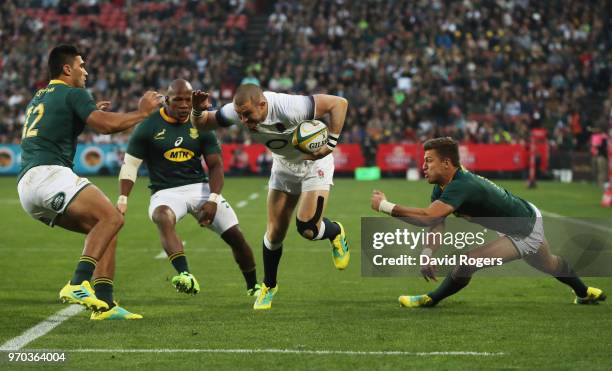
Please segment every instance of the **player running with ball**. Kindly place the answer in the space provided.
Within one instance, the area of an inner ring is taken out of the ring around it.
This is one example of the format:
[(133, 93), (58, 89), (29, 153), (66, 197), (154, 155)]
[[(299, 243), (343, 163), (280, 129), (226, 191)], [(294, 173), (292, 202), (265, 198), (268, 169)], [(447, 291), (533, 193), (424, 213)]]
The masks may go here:
[[(309, 240), (329, 239), (332, 245), (332, 256), (336, 268), (341, 270), (347, 267), (350, 257), (348, 245), (343, 227), (340, 223), (331, 221), (323, 216), (333, 182), (334, 163), (332, 154), (344, 124), (348, 105), (347, 100), (341, 97), (321, 94), (311, 96), (291, 95), (264, 91), (258, 85), (246, 84), (238, 88), (232, 102), (215, 111), (206, 111), (210, 106), (207, 92), (194, 91), (192, 121), (200, 129), (207, 130), (239, 124), (245, 125), (254, 141), (265, 144), (274, 155), (267, 202), (268, 217), (266, 233), (263, 238), (264, 279), (261, 290), (254, 304), (254, 310), (271, 309), (273, 298), (278, 289), (277, 282), (277, 272), (283, 248), (283, 241), (288, 229), (293, 211), (297, 207), (296, 227), (301, 236)], [(329, 140), (327, 145), (310, 155), (306, 155), (292, 146), (291, 142), (293, 133), (301, 122), (322, 117), (329, 114)]]
[[(424, 145), (424, 163), (423, 168), (426, 178), (434, 187), (431, 197), (432, 204), (426, 208), (417, 208), (404, 206), (387, 201), (384, 193), (375, 190), (370, 201), (373, 209), (393, 216), (407, 218), (409, 222), (420, 225), (430, 225), (434, 229), (440, 228), (445, 218), (452, 213), (502, 233), (501, 237), (481, 247), (472, 250), (467, 253), (469, 261), (501, 258), (504, 263), (521, 258), (536, 269), (549, 274), (573, 289), (576, 295), (575, 304), (594, 304), (607, 298), (601, 289), (586, 286), (563, 258), (552, 254), (544, 235), (542, 215), (536, 206), (514, 195), (490, 181), (460, 167), (458, 145), (453, 139), (447, 137), (428, 140)], [(399, 297), (400, 305), (407, 307), (432, 307), (445, 298), (456, 293), (468, 285), (473, 274), (480, 268), (476, 265), (456, 265), (438, 288), (428, 294)], [(421, 266), (421, 271), (426, 280), (435, 279), (434, 265)], [(431, 257), (436, 246), (424, 247), (421, 254)], [(512, 218), (512, 222), (500, 222), (500, 218)]]

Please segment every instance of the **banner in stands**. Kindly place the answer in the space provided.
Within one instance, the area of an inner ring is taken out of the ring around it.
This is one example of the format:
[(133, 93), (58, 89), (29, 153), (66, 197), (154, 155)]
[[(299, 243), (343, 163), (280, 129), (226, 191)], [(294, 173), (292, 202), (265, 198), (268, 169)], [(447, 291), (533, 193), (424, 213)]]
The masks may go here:
[[(272, 155), (263, 144), (252, 144), (248, 145), (240, 144), (223, 144), (222, 151), (225, 172), (230, 175), (246, 175), (255, 174), (268, 175), (272, 165)], [(356, 168), (365, 165), (365, 160), (358, 144), (341, 144), (336, 147), (334, 152), (335, 172), (339, 173), (344, 172), (353, 172)]]
[[(525, 169), (528, 164), (528, 151), (524, 146), (507, 144), (494, 145), (482, 144), (460, 145), (461, 162), (466, 168), (476, 171), (519, 171)], [(121, 165), (126, 144), (78, 144), (74, 161), (74, 171), (80, 175), (99, 175), (118, 174)], [(261, 144), (223, 144), (222, 149), (225, 174), (234, 175), (269, 174), (272, 163), (271, 153)], [(405, 172), (408, 168), (415, 167), (421, 168), (423, 162), (422, 147), (416, 144), (380, 144), (376, 156), (377, 164), (383, 172)], [(364, 166), (365, 160), (359, 144), (339, 144), (334, 152), (335, 169), (336, 173), (352, 172), (358, 167)], [(21, 165), (21, 149), (19, 145), (0, 145), (0, 175), (17, 175)], [(537, 149), (540, 154), (540, 165), (543, 170), (548, 169), (548, 148)]]
[[(470, 170), (477, 171), (522, 171), (528, 164), (528, 150), (525, 146), (517, 144), (468, 144), (459, 146), (460, 160), (463, 166)], [(421, 168), (423, 163), (423, 151), (421, 145), (413, 144), (380, 144), (377, 151), (377, 164), (383, 172), (404, 172), (409, 168)], [(540, 169), (544, 171), (548, 169), (549, 158), (547, 145), (538, 145), (536, 151), (539, 157)]]
[(16, 174), (19, 172), (21, 164), (21, 147), (18, 145), (8, 145), (0, 145), (0, 174)]
[[(101, 175), (118, 174), (122, 162), (123, 156), (126, 146), (125, 144), (78, 144), (74, 161), (74, 171), (80, 175)], [(18, 145), (0, 145), (0, 174), (5, 175), (17, 175), (21, 167), (21, 147)]]

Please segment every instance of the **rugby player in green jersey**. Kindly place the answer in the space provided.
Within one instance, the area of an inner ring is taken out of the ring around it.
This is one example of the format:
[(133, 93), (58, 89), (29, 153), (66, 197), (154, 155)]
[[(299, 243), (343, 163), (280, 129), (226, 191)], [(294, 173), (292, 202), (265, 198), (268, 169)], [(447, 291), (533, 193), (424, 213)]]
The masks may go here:
[[(144, 159), (148, 166), (152, 196), (150, 201), (149, 216), (157, 226), (162, 245), (178, 274), (171, 280), (177, 291), (196, 295), (201, 289), (195, 277), (190, 273), (182, 242), (175, 229), (175, 224), (188, 213), (195, 217), (202, 226), (207, 226), (218, 234), (231, 248), (235, 259), (245, 278), (248, 296), (257, 295), (259, 288), (257, 281), (253, 254), (240, 229), (236, 215), (227, 201), (221, 196), (224, 180), (223, 166), (220, 147), (213, 132), (200, 132), (191, 125), (190, 118), (192, 107), (192, 88), (189, 82), (179, 79), (172, 82), (169, 88), (164, 107), (149, 116), (132, 134), (120, 173), (120, 195), (117, 208), (124, 213), (127, 209), (127, 199), (135, 182), (138, 168)], [(207, 164), (210, 180), (203, 169), (201, 161), (202, 156)]]
[[(84, 89), (87, 75), (84, 61), (77, 48), (71, 45), (59, 45), (49, 53), (48, 67), (51, 80), (48, 86), (38, 91), (27, 106), (22, 138), (22, 166), (18, 178), (18, 192), (22, 208), (34, 218), (50, 226), (56, 225), (69, 230), (86, 234), (85, 245), (72, 279), (61, 290), (59, 296), (65, 302), (83, 305), (106, 318), (142, 318), (114, 305), (112, 298), (112, 282), (110, 268), (114, 268), (114, 250), (112, 243), (123, 224), (123, 217), (102, 192), (85, 178), (78, 177), (72, 170), (77, 140), (86, 125), (98, 132), (106, 134), (122, 131), (139, 123), (159, 106), (159, 94), (152, 91), (146, 92), (140, 100), (137, 111), (126, 113), (104, 112), (111, 104), (107, 101), (96, 103), (89, 92)], [(111, 292), (106, 292), (108, 300), (101, 300), (90, 284), (91, 277), (105, 277), (106, 286), (111, 285)]]
[[(430, 206), (426, 208), (416, 208), (404, 206), (387, 201), (384, 193), (374, 190), (371, 200), (372, 209), (397, 217), (403, 217), (412, 223), (432, 226), (433, 231), (441, 229), (445, 218), (452, 213), (499, 232), (501, 237), (481, 247), (475, 248), (467, 253), (468, 258), (481, 258), (500, 259), (504, 263), (521, 258), (536, 269), (549, 274), (573, 289), (576, 295), (575, 304), (594, 304), (607, 298), (601, 289), (586, 286), (563, 258), (552, 254), (544, 234), (542, 216), (536, 206), (514, 195), (485, 178), (481, 177), (463, 169), (460, 164), (458, 146), (453, 139), (447, 137), (428, 140), (424, 145), (424, 163), (423, 168), (426, 178), (430, 184), (434, 184)], [(479, 268), (473, 265), (465, 264), (455, 266), (438, 288), (428, 294), (399, 297), (400, 305), (407, 307), (432, 307), (443, 299), (458, 292), (468, 284), (472, 276)], [(421, 272), (426, 280), (436, 280), (434, 265), (421, 266)], [(424, 247), (421, 254), (430, 256), (435, 252), (436, 246)]]

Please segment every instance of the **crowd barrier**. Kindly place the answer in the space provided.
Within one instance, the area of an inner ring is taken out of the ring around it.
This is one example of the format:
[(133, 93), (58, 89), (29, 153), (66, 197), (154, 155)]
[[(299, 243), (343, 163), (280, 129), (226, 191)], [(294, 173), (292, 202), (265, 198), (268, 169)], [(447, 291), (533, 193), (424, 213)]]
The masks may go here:
[[(460, 146), (461, 163), (468, 169), (475, 171), (521, 171), (527, 168), (529, 161), (528, 147), (514, 144), (469, 144)], [(80, 175), (99, 175), (118, 174), (126, 147), (126, 144), (78, 144), (74, 161), (74, 171)], [(242, 175), (267, 173), (271, 166), (271, 155), (262, 144), (226, 144), (221, 147), (225, 173)], [(405, 172), (411, 168), (420, 168), (423, 163), (423, 153), (422, 146), (415, 144), (379, 144), (375, 162), (382, 172)], [(335, 168), (337, 173), (349, 173), (360, 167), (364, 166), (366, 162), (360, 146), (356, 144), (339, 144), (334, 153)], [(21, 149), (19, 145), (11, 145), (1, 144), (0, 149), (0, 174), (9, 175), (17, 174), (21, 165)], [(549, 164), (548, 146), (541, 146), (537, 149), (540, 171), (547, 171)]]

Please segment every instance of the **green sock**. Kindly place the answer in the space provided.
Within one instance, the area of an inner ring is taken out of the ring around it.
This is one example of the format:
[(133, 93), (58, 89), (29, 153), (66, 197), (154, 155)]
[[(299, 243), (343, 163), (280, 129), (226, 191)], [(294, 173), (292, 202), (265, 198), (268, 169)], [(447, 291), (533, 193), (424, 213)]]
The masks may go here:
[(436, 304), (443, 299), (456, 293), (465, 287), (470, 281), (471, 277), (454, 278), (451, 271), (444, 280), (436, 290), (427, 294)]
[(180, 251), (169, 256), (168, 258), (175, 269), (179, 274), (183, 272), (189, 272), (187, 261), (183, 251)]
[(564, 259), (560, 258), (561, 260), (561, 274), (554, 276), (557, 280), (569, 286), (573, 289), (577, 296), (583, 298), (587, 296), (587, 290), (588, 288), (576, 274), (575, 272)]
[(109, 309), (115, 306), (113, 299), (113, 283), (112, 279), (104, 277), (100, 277), (93, 280), (93, 289), (94, 287), (96, 297), (101, 300), (105, 301), (109, 305)]
[(94, 258), (84, 255), (80, 257), (80, 258), (75, 270), (73, 277), (70, 282), (71, 285), (78, 285), (85, 281), (89, 281), (91, 278), (95, 269), (97, 262)]

